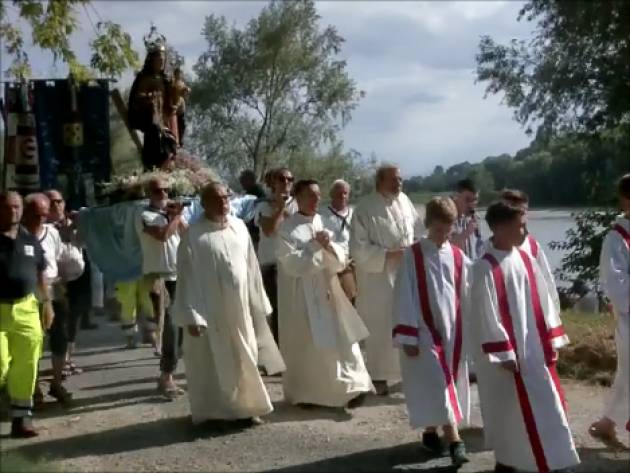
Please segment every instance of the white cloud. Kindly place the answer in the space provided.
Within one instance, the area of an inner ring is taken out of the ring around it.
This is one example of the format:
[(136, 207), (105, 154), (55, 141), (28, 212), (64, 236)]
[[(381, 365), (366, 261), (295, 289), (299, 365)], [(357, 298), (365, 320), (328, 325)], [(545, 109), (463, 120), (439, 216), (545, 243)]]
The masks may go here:
[[(373, 151), (381, 158), (399, 162), (406, 174), (430, 172), (437, 163), (447, 166), (463, 160), (478, 161), (488, 155), (513, 152), (527, 144), (528, 140), (521, 129), (512, 119), (512, 112), (500, 104), (498, 98), (483, 100), (484, 84), (474, 84), (475, 55), (480, 36), (487, 33), (500, 41), (527, 35), (532, 26), (515, 21), (522, 3), (510, 1), (475, 2), (469, 1), (454, 2), (326, 1), (316, 3), (323, 23), (334, 25), (346, 40), (342, 51), (350, 74), (367, 94), (354, 114), (354, 119), (344, 132), (346, 145), (367, 154)], [(103, 1), (93, 3), (101, 18), (119, 23), (132, 35), (137, 51), (143, 51), (142, 36), (147, 33), (152, 20), (178, 51), (185, 56), (188, 71), (206, 47), (201, 32), (206, 14), (225, 15), (229, 21), (241, 26), (258, 13), (265, 3), (250, 1)], [(36, 76), (65, 75), (65, 67), (52, 68), (49, 55), (33, 51), (31, 56)], [(83, 60), (89, 60), (88, 39), (93, 33), (86, 14), (82, 14), (81, 31), (71, 39)], [(90, 8), (90, 17), (97, 22), (97, 14)], [(123, 86), (131, 80), (129, 74), (123, 81)]]

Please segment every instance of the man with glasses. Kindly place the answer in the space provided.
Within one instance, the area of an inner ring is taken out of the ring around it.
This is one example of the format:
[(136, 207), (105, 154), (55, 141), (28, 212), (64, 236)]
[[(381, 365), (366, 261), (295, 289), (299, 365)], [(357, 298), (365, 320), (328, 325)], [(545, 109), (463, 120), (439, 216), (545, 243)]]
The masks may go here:
[[(180, 241), (180, 234), (187, 226), (182, 214), (183, 204), (169, 200), (170, 187), (163, 179), (155, 177), (148, 182), (149, 204), (141, 213), (137, 225), (143, 256), (144, 290), (149, 292), (153, 314), (154, 323), (159, 326), (163, 316), (160, 369), (161, 373), (158, 383), (158, 391), (170, 400), (182, 394), (183, 390), (175, 384), (173, 377), (177, 362), (177, 339), (181, 342), (181, 336), (177, 337), (171, 320), (170, 304), (175, 297), (177, 274), (177, 252)], [(168, 294), (169, 301), (165, 300), (164, 288)]]
[(291, 196), (291, 192), (294, 178), (289, 168), (280, 168), (275, 170), (270, 178), (272, 186), (272, 192), (269, 198), (258, 204), (255, 213), (255, 223), (260, 229), (260, 237), (258, 245), (258, 256), (265, 290), (270, 300), (273, 310), (270, 320), (270, 324), (276, 343), (278, 340), (278, 324), (277, 320), (278, 308), (277, 281), (277, 262), (275, 250), (277, 234), (282, 222), (297, 211), (297, 205)]
[(481, 235), (475, 211), (478, 201), (479, 194), (474, 183), (471, 179), (463, 179), (458, 182), (456, 186), (456, 192), (453, 198), (458, 211), (458, 216), (455, 226), (455, 230), (451, 237), (451, 242), (463, 250), (467, 257), (473, 261), (482, 256), (484, 248), (484, 242)]

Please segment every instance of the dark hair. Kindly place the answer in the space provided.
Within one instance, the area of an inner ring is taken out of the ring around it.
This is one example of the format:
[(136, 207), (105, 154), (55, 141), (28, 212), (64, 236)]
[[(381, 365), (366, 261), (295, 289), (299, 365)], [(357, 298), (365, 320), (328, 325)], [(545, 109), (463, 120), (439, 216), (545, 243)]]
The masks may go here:
[(297, 197), (300, 193), (310, 186), (313, 185), (319, 185), (318, 181), (313, 179), (304, 179), (297, 181), (297, 182), (294, 186), (293, 191), (293, 195)]
[(475, 194), (477, 193), (477, 189), (475, 184), (473, 180), (469, 178), (459, 180), (456, 185), (456, 189), (457, 193), (467, 191), (471, 192)]
[(618, 184), (618, 192), (619, 196), (624, 197), (622, 198), (630, 199), (630, 173), (626, 174), (619, 179)]
[(527, 205), (529, 202), (529, 196), (524, 192), (519, 190), (511, 189), (505, 189), (500, 193), (501, 199), (513, 205)]
[(503, 201), (499, 201), (491, 204), (487, 209), (485, 219), (491, 229), (493, 229), (500, 225), (507, 223), (524, 214), (524, 210), (519, 206), (512, 205)]
[(256, 175), (254, 171), (250, 169), (246, 169), (241, 172), (239, 176), (239, 179), (250, 178), (256, 180)]

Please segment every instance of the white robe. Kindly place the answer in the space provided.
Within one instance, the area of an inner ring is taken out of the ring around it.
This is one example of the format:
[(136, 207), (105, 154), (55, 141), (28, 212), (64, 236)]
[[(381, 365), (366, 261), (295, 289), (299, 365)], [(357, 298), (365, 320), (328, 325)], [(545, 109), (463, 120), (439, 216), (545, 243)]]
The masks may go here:
[[(473, 350), (477, 356), (476, 368), (485, 435), (488, 446), (494, 449), (497, 462), (525, 471), (544, 471), (568, 468), (579, 463), (578, 457), (564, 408), (564, 398), (553, 360), (553, 351), (569, 343), (538, 264), (525, 252), (517, 249), (507, 252), (491, 248), (486, 255), (475, 263), (472, 296), (475, 318), (469, 321), (474, 342)], [(499, 362), (517, 360), (519, 371), (515, 375), (500, 367)]]
[(308, 217), (298, 213), (290, 217), (282, 223), (277, 241), (277, 253), (279, 268), (279, 334), (281, 351), (288, 367), (283, 377), (284, 396), (292, 404), (305, 403), (339, 408), (361, 393), (372, 390), (371, 381), (364, 363), (358, 342), (368, 336), (367, 329), (343, 292), (336, 273), (344, 268), (346, 259), (343, 250), (333, 242), (334, 255), (312, 240), (316, 232), (324, 229), (320, 216)]
[(365, 322), (370, 333), (365, 345), (367, 368), (373, 380), (383, 380), (396, 381), (400, 379), (400, 369), (398, 353), (392, 342), (392, 327), (393, 290), (398, 264), (386, 263), (386, 250), (409, 247), (421, 234), (420, 219), (412, 202), (402, 193), (393, 201), (378, 193), (373, 193), (363, 198), (355, 208), (351, 225), (350, 240), (350, 254), (356, 265), (358, 292), (356, 303), (357, 310)]
[[(600, 258), (600, 282), (605, 293), (612, 303), (617, 323), (616, 332), (617, 358), (617, 371), (610, 395), (606, 405), (605, 415), (616, 423), (619, 428), (630, 431), (630, 241), (626, 242), (619, 231), (613, 229), (605, 237)], [(630, 220), (623, 217), (618, 217), (614, 224), (622, 228), (630, 235)]]
[[(272, 411), (271, 402), (257, 367), (258, 356), (254, 324), (255, 318), (264, 321), (271, 308), (263, 288), (258, 263), (246, 225), (239, 219), (228, 217), (228, 226), (223, 229), (217, 224), (203, 217), (183, 234), (178, 251), (178, 285), (173, 312), (175, 323), (184, 328), (183, 350), (192, 419), (195, 424), (210, 419), (239, 419), (263, 415)], [(190, 324), (206, 327), (201, 336), (192, 338), (187, 329)]]
[[(470, 405), (470, 394), (464, 337), (466, 333), (462, 308), (468, 303), (467, 267), (471, 264), (461, 250), (447, 242), (440, 249), (432, 241), (423, 238), (406, 250), (396, 281), (394, 293), (394, 326), (393, 335), (395, 344), (401, 348), (400, 355), (404, 392), (411, 425), (415, 428), (431, 426), (465, 424), (469, 423)], [(402, 349), (403, 345), (419, 346), (420, 355), (414, 357), (407, 356)], [(423, 310), (427, 295), (429, 306), (426, 314)]]

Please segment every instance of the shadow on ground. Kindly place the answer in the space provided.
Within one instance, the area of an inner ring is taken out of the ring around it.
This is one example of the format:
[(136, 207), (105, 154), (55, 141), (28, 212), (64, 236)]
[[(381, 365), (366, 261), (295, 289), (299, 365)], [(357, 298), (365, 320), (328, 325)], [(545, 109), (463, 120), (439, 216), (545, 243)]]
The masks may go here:
[(184, 417), (166, 418), (144, 423), (130, 425), (122, 427), (98, 432), (51, 440), (25, 445), (10, 449), (11, 452), (36, 461), (43, 460), (52, 461), (82, 457), (115, 454), (138, 451), (146, 449), (196, 441), (205, 438), (209, 439), (235, 434), (235, 429), (214, 428), (213, 426), (203, 425), (199, 427), (193, 427), (189, 416)]

